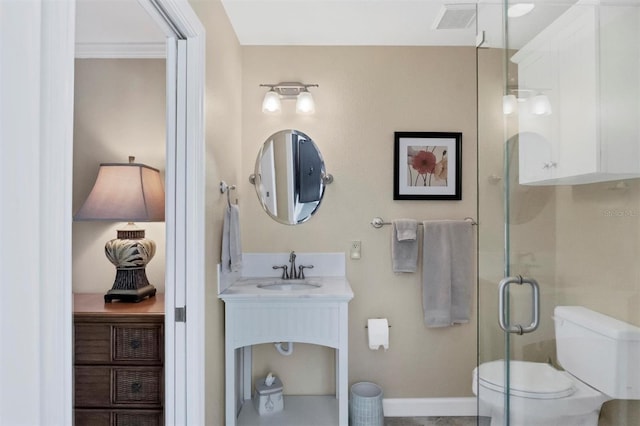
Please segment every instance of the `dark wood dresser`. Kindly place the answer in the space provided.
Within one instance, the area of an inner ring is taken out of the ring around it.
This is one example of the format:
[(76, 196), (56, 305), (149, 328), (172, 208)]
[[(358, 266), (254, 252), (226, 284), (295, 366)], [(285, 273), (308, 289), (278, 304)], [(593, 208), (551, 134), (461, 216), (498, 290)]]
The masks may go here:
[(74, 294), (74, 413), (76, 426), (160, 426), (164, 424), (163, 408), (164, 394), (164, 295), (160, 294), (137, 303), (115, 302), (104, 304), (104, 294)]

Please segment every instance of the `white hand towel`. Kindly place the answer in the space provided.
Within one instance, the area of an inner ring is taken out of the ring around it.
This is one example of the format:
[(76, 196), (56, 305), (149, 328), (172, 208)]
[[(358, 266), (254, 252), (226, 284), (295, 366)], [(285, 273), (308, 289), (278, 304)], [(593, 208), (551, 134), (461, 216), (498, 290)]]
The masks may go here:
[(470, 321), (473, 284), (473, 268), (474, 264), (473, 251), (473, 231), (471, 221), (424, 221), (423, 257), (423, 304), (425, 324), (429, 327), (443, 327)]
[(417, 269), (418, 249), (417, 228), (418, 224), (416, 220), (410, 219), (399, 219), (393, 221), (392, 225), (391, 240), (392, 268), (393, 272), (415, 272)]
[(242, 265), (242, 255), (240, 231), (239, 220), (239, 210), (238, 206), (232, 204), (225, 209), (223, 226), (221, 258), (222, 272), (235, 272), (240, 271)]

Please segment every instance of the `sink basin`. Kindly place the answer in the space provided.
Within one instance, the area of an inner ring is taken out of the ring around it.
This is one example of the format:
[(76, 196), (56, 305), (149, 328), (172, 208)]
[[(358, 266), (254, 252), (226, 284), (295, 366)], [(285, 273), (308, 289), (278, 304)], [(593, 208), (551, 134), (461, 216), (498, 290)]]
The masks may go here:
[(278, 281), (267, 282), (258, 284), (257, 287), (263, 289), (267, 290), (282, 291), (292, 291), (311, 290), (322, 287), (320, 283), (311, 281), (303, 280), (276, 280)]

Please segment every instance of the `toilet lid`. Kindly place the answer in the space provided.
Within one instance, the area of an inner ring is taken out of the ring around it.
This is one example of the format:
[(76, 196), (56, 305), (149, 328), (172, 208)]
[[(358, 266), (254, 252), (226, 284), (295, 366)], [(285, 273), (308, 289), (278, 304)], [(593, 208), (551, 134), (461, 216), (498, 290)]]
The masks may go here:
[[(512, 395), (535, 399), (550, 399), (566, 397), (576, 392), (573, 381), (548, 364), (519, 361), (510, 361), (510, 394)], [(480, 364), (478, 378), (482, 386), (500, 392), (504, 392), (505, 365), (504, 360), (500, 360)]]

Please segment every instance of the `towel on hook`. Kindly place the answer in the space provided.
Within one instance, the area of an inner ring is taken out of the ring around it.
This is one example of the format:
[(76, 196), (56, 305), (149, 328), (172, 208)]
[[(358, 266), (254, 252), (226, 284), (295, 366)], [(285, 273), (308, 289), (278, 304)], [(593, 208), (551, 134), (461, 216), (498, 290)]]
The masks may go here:
[(423, 258), (423, 298), (424, 322), (429, 327), (442, 327), (469, 322), (471, 313), (471, 302), (473, 291), (473, 230), (471, 221), (424, 221)]
[(242, 254), (239, 221), (239, 209), (237, 205), (230, 204), (225, 210), (223, 225), (221, 260), (223, 272), (237, 272), (241, 270), (242, 264)]
[(393, 272), (416, 272), (417, 268), (418, 252), (418, 241), (417, 234), (418, 221), (411, 219), (399, 219), (392, 222), (391, 244), (392, 262), (392, 268)]

